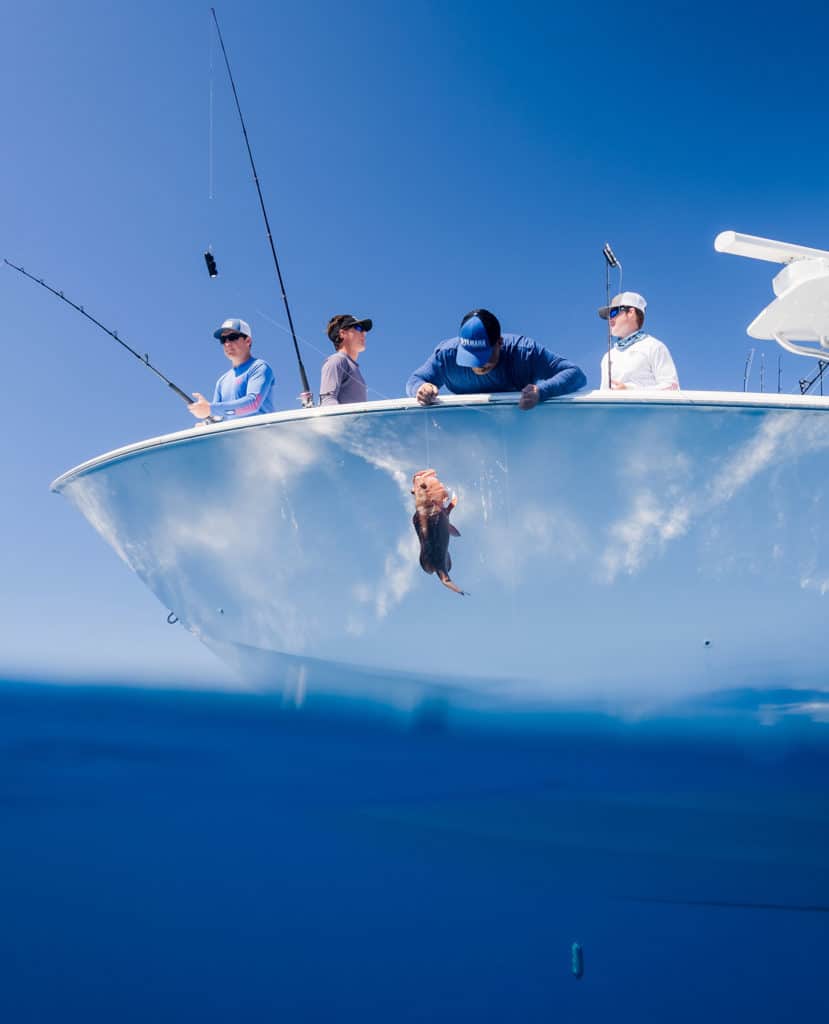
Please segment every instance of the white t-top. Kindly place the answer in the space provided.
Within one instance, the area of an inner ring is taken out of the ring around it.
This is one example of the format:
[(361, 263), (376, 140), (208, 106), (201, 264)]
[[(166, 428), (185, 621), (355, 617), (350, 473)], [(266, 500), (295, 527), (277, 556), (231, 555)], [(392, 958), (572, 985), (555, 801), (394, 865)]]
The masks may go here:
[[(668, 348), (663, 342), (648, 334), (643, 334), (630, 344), (621, 348), (614, 344), (610, 354), (612, 380), (623, 384), (629, 388), (679, 390), (678, 374)], [(601, 363), (600, 390), (608, 390), (608, 354), (604, 353)]]

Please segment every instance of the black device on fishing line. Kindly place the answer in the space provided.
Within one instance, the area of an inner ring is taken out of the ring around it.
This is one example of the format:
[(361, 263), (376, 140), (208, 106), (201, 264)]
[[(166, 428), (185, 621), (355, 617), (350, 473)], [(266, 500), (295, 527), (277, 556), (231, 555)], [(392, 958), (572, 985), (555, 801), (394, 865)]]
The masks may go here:
[(204, 252), (204, 258), (208, 273), (210, 278), (216, 278), (218, 275), (217, 265), (214, 257), (210, 249), (209, 249)]
[(82, 307), (65, 296), (63, 292), (56, 289), (47, 284), (44, 280), (36, 277), (5, 258), (4, 263), (41, 286), (69, 305), (97, 326), (116, 341), (156, 375), (186, 403), (190, 405), (194, 399), (180, 388), (150, 363), (149, 358), (147, 354), (142, 355), (121, 339), (116, 331), (111, 330), (91, 315)]
[(267, 214), (242, 111), (230, 65), (215, 10), (212, 6), (210, 9), (223, 55), (237, 110), (265, 225), (268, 242), (270, 247), (283, 302), (292, 338), (301, 381), (302, 391), (298, 398), (305, 408), (313, 406), (313, 397), (302, 360), (295, 331)]

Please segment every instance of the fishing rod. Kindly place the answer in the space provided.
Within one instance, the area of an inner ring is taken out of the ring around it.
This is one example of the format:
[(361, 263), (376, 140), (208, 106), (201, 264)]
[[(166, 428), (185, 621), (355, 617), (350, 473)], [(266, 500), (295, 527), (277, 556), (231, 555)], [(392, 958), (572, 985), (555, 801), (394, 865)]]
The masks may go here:
[(753, 363), (755, 353), (755, 349), (751, 348), (747, 356), (744, 370), (743, 391), (747, 392), (749, 380)]
[[(603, 248), (603, 255), (605, 260), (606, 282), (606, 306), (610, 307), (610, 268), (618, 268), (620, 277), (620, 292), (621, 290), (621, 278), (622, 270), (621, 265), (610, 246), (608, 241)], [(609, 312), (608, 308), (607, 324), (608, 346), (608, 390), (612, 387), (611, 365), (612, 335)]]
[(304, 407), (312, 407), (313, 397), (302, 360), (295, 331), (267, 213), (239, 100), (227, 53), (216, 14), (215, 9), (210, 7), (221, 47), (240, 121), (253, 176), (266, 229), (267, 236), (271, 251), (292, 338), (303, 390), (298, 397)]
[(116, 331), (111, 330), (87, 312), (84, 308), (67, 298), (63, 292), (52, 287), (43, 280), (34, 276), (21, 267), (4, 258), (4, 263), (11, 267), (44, 288), (79, 312), (116, 341), (162, 380), (180, 397), (189, 405), (195, 400), (170, 380), (154, 366), (150, 362), (147, 354), (142, 355), (121, 339)]
[[(820, 381), (820, 394), (823, 395), (823, 378), (826, 367), (829, 366), (829, 362), (822, 360), (818, 360), (818, 368), (811, 378), (804, 378), (799, 381), (800, 391), (801, 395), (807, 394), (816, 382)], [(778, 382), (780, 378), (780, 368), (778, 368)], [(778, 391), (780, 390), (778, 383)]]

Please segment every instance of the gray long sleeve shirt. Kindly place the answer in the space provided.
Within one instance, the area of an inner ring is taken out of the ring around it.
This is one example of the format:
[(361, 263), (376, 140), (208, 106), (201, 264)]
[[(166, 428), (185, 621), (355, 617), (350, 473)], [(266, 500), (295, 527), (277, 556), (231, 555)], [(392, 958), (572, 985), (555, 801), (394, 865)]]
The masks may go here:
[(340, 350), (328, 357), (321, 368), (320, 405), (361, 403), (367, 401), (367, 386), (356, 361)]

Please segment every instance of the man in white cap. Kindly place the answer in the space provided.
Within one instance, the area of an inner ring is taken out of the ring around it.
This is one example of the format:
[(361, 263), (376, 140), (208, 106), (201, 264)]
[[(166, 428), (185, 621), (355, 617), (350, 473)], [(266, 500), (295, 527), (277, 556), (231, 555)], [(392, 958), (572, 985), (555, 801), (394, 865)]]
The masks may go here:
[(271, 395), (275, 379), (272, 369), (264, 360), (252, 357), (251, 352), (252, 339), (250, 327), (246, 321), (236, 318), (232, 318), (224, 321), (212, 336), (222, 343), (223, 351), (232, 364), (231, 369), (221, 376), (215, 386), (213, 400), (209, 402), (201, 393), (194, 393), (195, 402), (188, 406), (189, 411), (199, 420), (219, 420), (229, 418), (235, 418), (274, 411)]
[(646, 389), (675, 390), (679, 389), (678, 375), (672, 358), (666, 345), (643, 330), (646, 302), (642, 295), (632, 292), (624, 292), (615, 296), (609, 306), (601, 307), (598, 311), (600, 317), (609, 321), (612, 345), (609, 352), (604, 354), (601, 362), (600, 389)]

